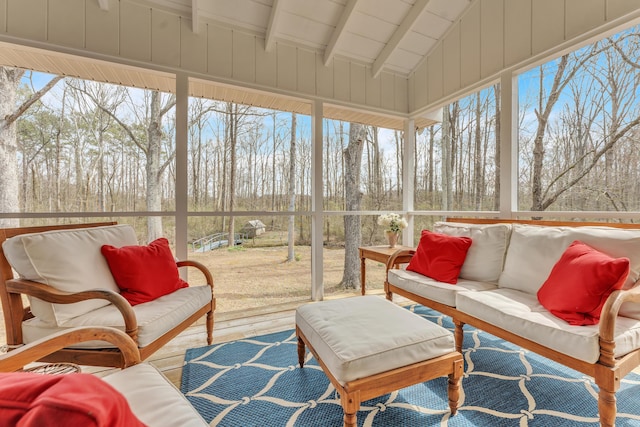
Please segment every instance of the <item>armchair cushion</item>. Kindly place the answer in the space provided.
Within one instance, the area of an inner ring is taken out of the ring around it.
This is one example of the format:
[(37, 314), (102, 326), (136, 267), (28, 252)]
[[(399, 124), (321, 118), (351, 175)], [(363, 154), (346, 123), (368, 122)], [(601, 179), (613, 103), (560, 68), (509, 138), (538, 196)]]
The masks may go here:
[[(21, 278), (43, 283), (62, 291), (77, 292), (100, 288), (119, 292), (119, 289), (100, 250), (101, 246), (105, 244), (116, 246), (137, 245), (137, 240), (134, 229), (126, 224), (101, 227), (61, 230), (19, 235), (6, 240), (2, 245), (6, 258)], [(96, 299), (70, 304), (51, 304), (35, 298), (30, 298), (31, 310), (35, 316), (50, 324), (62, 325), (68, 320), (109, 304), (108, 300)]]
[(146, 246), (126, 246), (118, 248), (111, 245), (103, 245), (101, 251), (107, 262), (122, 296), (127, 299), (132, 306), (151, 301), (159, 297), (188, 286), (188, 284), (180, 278), (177, 266), (166, 238), (158, 238)]
[[(207, 286), (191, 286), (186, 288), (182, 288), (171, 294), (163, 296), (152, 301), (134, 306), (133, 308), (138, 324), (138, 347), (145, 347), (187, 319), (196, 311), (211, 302), (212, 296), (211, 288)], [(124, 330), (124, 321), (122, 316), (115, 306), (109, 305), (69, 320), (64, 326), (49, 325), (36, 318), (30, 319), (22, 323), (22, 330), (25, 343), (30, 343), (36, 340), (68, 328), (84, 326), (108, 326)], [(89, 341), (70, 346), (76, 348), (101, 348), (108, 347), (107, 343), (99, 341)]]
[(144, 426), (132, 412), (124, 396), (113, 387), (96, 377), (88, 374), (54, 375), (46, 375), (20, 372), (0, 373), (0, 417), (3, 425), (34, 426), (59, 425), (98, 427), (124, 426), (131, 427)]

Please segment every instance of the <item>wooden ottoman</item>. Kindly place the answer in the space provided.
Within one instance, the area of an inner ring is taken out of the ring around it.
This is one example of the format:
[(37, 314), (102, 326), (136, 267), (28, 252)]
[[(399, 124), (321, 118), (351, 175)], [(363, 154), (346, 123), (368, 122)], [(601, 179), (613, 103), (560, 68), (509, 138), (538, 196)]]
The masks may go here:
[(350, 298), (306, 304), (296, 309), (296, 331), (298, 339), (298, 357), (301, 369), (304, 363), (306, 345), (310, 350), (339, 394), (344, 413), (344, 426), (356, 426), (356, 414), (362, 402), (402, 388), (442, 376), (448, 375), (448, 397), (451, 413), (455, 414), (458, 408), (460, 379), (463, 373), (463, 356), (455, 350), (453, 335), (450, 331), (378, 296), (361, 296)]

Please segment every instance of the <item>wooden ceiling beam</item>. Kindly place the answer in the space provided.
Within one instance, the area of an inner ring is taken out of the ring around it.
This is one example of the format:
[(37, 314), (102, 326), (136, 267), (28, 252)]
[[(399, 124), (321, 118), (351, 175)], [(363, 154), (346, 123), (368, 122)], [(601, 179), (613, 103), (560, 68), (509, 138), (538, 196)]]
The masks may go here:
[(282, 12), (282, 4), (284, 0), (274, 0), (272, 6), (265, 37), (265, 51), (271, 52), (275, 43), (275, 37), (277, 33), (278, 28)]
[(348, 1), (343, 12), (340, 16), (338, 23), (335, 28), (327, 45), (324, 56), (324, 65), (327, 66), (333, 58), (336, 50), (339, 45), (340, 40), (345, 31), (349, 20), (353, 15), (353, 13), (359, 0), (348, 0)]
[(198, 33), (199, 31), (199, 23), (198, 4), (198, 0), (192, 0), (191, 2), (192, 18), (192, 32), (194, 33)]
[(374, 79), (378, 76), (384, 66), (385, 63), (413, 27), (415, 23), (422, 13), (426, 10), (429, 0), (417, 0), (411, 8), (405, 18), (394, 33), (373, 63), (372, 72)]

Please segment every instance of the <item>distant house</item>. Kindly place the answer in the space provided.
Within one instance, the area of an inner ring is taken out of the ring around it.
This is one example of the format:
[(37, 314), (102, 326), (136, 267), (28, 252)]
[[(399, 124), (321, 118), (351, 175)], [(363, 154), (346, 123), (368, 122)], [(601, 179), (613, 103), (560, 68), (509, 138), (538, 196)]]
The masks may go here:
[(248, 238), (253, 238), (260, 235), (265, 232), (266, 228), (265, 224), (261, 220), (255, 219), (257, 220), (250, 220), (243, 226), (242, 231), (246, 234)]

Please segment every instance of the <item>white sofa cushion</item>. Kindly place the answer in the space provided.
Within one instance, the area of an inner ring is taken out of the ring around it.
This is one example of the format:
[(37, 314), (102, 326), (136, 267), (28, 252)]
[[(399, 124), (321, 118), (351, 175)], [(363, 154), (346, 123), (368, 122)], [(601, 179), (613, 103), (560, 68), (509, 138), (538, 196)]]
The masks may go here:
[(499, 287), (519, 290), (535, 295), (549, 275), (553, 267), (570, 244), (575, 240), (579, 240), (594, 248), (615, 258), (626, 257), (630, 259), (630, 271), (625, 288), (629, 288), (637, 281), (640, 274), (640, 229), (621, 229), (610, 227), (549, 227), (514, 224), (510, 242), (505, 261), (504, 269), (498, 281)]
[[(6, 240), (2, 245), (6, 258), (21, 278), (47, 284), (59, 290), (71, 292), (77, 292), (100, 288), (120, 292), (112, 276), (107, 263), (100, 251), (102, 244), (109, 244), (117, 247), (138, 244), (135, 232), (130, 225), (115, 225), (102, 227), (62, 230), (20, 235)], [(70, 319), (109, 304), (107, 300), (94, 300), (71, 304), (51, 304), (35, 298), (30, 298), (32, 313), (47, 323), (62, 325)]]
[(389, 283), (400, 288), (417, 295), (455, 308), (456, 295), (458, 292), (471, 291), (482, 291), (486, 290), (497, 289), (497, 285), (494, 283), (463, 279), (459, 279), (456, 284), (443, 283), (422, 275), (416, 272), (399, 269), (390, 269), (388, 273), (388, 279)]
[(511, 224), (470, 224), (450, 222), (435, 222), (433, 232), (459, 237), (468, 237), (472, 239), (472, 244), (468, 251), (460, 273), (460, 278), (484, 282), (497, 282), (502, 271), (511, 231)]
[[(140, 304), (132, 307), (138, 321), (138, 346), (144, 347), (163, 335), (211, 301), (212, 297), (211, 289), (208, 285), (183, 288), (149, 302)], [(124, 331), (124, 320), (118, 310), (111, 304), (68, 320), (63, 327), (52, 326), (35, 318), (22, 323), (22, 330), (25, 343), (29, 343), (64, 329), (81, 326), (110, 326)], [(89, 341), (76, 344), (72, 348), (104, 348), (113, 346), (101, 341)]]
[[(599, 325), (579, 326), (572, 326), (548, 312), (537, 300), (536, 296), (523, 292), (511, 289), (499, 289), (491, 291), (458, 293), (457, 298), (457, 307), (460, 311), (539, 344), (588, 363), (596, 363), (599, 358)], [(640, 347), (640, 321), (624, 317), (618, 317), (616, 321), (615, 340), (615, 357), (620, 357)]]
[(126, 398), (132, 411), (136, 417), (146, 425), (156, 427), (196, 427), (209, 426), (205, 421), (187, 400), (184, 395), (155, 368), (147, 363), (142, 363), (103, 377), (104, 381), (112, 386)]
[(350, 381), (433, 358), (455, 351), (453, 334), (444, 328), (377, 296), (361, 296), (357, 297), (306, 304), (296, 309), (296, 324), (332, 374), (343, 385)]

